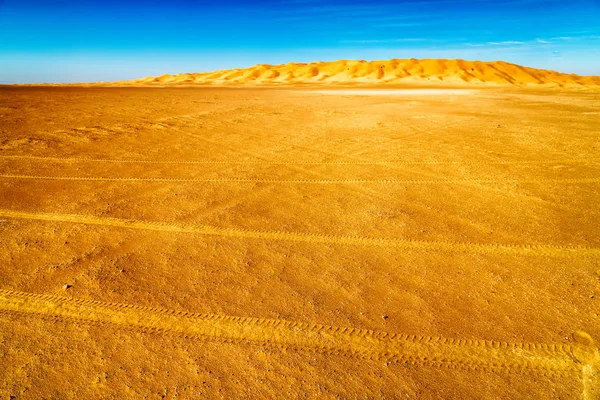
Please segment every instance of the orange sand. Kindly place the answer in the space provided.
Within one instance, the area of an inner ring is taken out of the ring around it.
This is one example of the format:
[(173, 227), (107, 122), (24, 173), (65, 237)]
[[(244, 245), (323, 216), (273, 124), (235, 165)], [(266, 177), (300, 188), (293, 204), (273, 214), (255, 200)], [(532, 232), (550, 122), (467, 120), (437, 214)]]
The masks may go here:
[(356, 95), (357, 88), (328, 87), (324, 89), (289, 87), (0, 87), (0, 399), (239, 399), (262, 398), (342, 399), (600, 399), (600, 295), (600, 123), (597, 91), (504, 88), (377, 89), (378, 96)]
[(501, 85), (574, 88), (581, 87), (600, 87), (600, 76), (581, 76), (548, 70), (530, 68), (502, 61), (491, 62), (437, 59), (425, 59), (419, 60), (411, 58), (374, 61), (341, 60), (330, 62), (292, 63), (277, 65), (261, 64), (248, 68), (199, 73), (189, 73), (146, 78), (130, 81), (122, 81), (116, 83), (127, 85), (177, 85), (200, 84), (223, 85), (258, 85), (275, 84), (279, 85), (306, 84), (352, 85), (454, 85), (475, 84), (496, 86)]

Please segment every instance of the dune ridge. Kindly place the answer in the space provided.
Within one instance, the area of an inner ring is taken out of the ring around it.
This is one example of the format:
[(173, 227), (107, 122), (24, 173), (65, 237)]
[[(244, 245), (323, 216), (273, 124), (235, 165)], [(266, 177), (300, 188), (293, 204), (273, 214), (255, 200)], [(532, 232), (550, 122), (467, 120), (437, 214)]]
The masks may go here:
[(502, 61), (487, 62), (456, 59), (423, 59), (419, 60), (411, 58), (374, 61), (356, 60), (343, 60), (326, 62), (292, 63), (276, 65), (259, 64), (252, 67), (200, 73), (186, 73), (115, 82), (122, 85), (235, 85), (387, 85), (444, 85), (455, 86), (474, 85), (517, 86), (521, 87), (534, 86), (570, 88), (600, 88), (600, 76), (582, 76), (526, 67)]

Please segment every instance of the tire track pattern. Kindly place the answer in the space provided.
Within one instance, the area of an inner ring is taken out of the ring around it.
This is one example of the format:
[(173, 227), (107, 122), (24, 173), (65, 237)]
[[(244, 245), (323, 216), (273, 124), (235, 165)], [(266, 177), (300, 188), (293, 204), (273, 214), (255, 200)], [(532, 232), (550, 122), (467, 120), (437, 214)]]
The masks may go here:
[(361, 329), (345, 328), (278, 320), (192, 313), (137, 306), (67, 298), (55, 296), (0, 290), (0, 311), (12, 314), (33, 315), (45, 318), (66, 320), (78, 324), (86, 323), (181, 336), (196, 339), (280, 347), (298, 350), (412, 364), (442, 366), (458, 369), (493, 370), (501, 369), (519, 372), (533, 370), (543, 374), (567, 374), (575, 376), (580, 373), (581, 367), (573, 356), (574, 347), (570, 345), (523, 344), (476, 340), (458, 340), (435, 337), (392, 334)]
[(463, 161), (437, 161), (433, 160), (415, 161), (405, 161), (401, 160), (397, 161), (296, 161), (274, 160), (270, 161), (262, 160), (247, 160), (233, 161), (211, 160), (152, 160), (130, 159), (105, 159), (58, 157), (28, 156), (10, 155), (2, 155), (0, 159), (10, 159), (33, 160), (60, 162), (89, 162), (112, 163), (131, 163), (154, 164), (255, 164), (278, 165), (496, 165), (563, 164), (598, 162), (600, 158), (581, 158), (567, 159), (545, 160), (510, 160), (481, 162)]
[(600, 248), (569, 246), (535, 245), (518, 245), (433, 241), (426, 241), (391, 238), (384, 238), (317, 234), (282, 231), (262, 231), (215, 227), (202, 225), (182, 225), (169, 223), (141, 221), (84, 215), (66, 214), (36, 213), (7, 210), (0, 209), (0, 217), (59, 222), (75, 223), (167, 232), (174, 232), (251, 239), (315, 243), (341, 245), (370, 246), (425, 251), (439, 251), (532, 256), (559, 257), (559, 258), (592, 257), (600, 258)]
[(191, 183), (262, 183), (285, 184), (387, 184), (410, 185), (432, 185), (455, 184), (501, 184), (510, 183), (514, 184), (533, 183), (549, 183), (570, 184), (593, 183), (600, 183), (600, 177), (580, 178), (557, 178), (535, 179), (434, 179), (424, 180), (382, 179), (328, 179), (324, 180), (314, 179), (272, 179), (250, 178), (173, 178), (141, 177), (96, 177), (74, 176), (47, 176), (4, 174), (0, 174), (0, 178), (11, 179), (40, 180), (83, 181), (136, 182), (146, 182)]

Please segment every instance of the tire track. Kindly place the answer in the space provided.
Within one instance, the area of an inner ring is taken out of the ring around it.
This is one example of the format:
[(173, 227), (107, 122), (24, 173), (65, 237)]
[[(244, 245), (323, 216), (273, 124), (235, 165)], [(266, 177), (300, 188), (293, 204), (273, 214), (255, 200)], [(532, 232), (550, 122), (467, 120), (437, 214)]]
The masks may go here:
[(542, 374), (578, 376), (582, 368), (573, 353), (580, 345), (511, 343), (479, 340), (460, 340), (435, 337), (392, 334), (362, 329), (345, 328), (280, 320), (191, 313), (187, 312), (53, 296), (4, 290), (0, 290), (0, 312), (69, 321), (77, 325), (84, 323), (205, 340), (278, 347), (304, 351), (407, 363), (408, 364), (442, 366), (457, 369), (492, 370), (506, 370), (521, 373), (532, 370)]
[[(390, 201), (382, 191), (382, 186), (355, 184), (350, 182), (339, 184), (349, 191), (364, 197), (366, 201), (370, 201), (375, 198), (385, 201)], [(233, 148), (217, 141), (217, 142), (179, 128), (170, 127), (176, 131), (195, 140), (224, 148), (229, 151), (233, 151), (244, 156), (257, 159), (268, 162), (273, 161), (258, 154), (242, 150), (239, 146)], [(310, 168), (312, 166), (292, 165), (286, 165), (289, 169), (295, 172), (303, 174), (314, 179), (327, 179), (331, 177), (327, 174), (321, 173)], [(504, 197), (506, 194), (505, 188), (478, 183), (469, 183), (467, 186), (492, 192), (501, 193)], [(419, 171), (418, 175), (425, 175), (420, 178), (430, 179), (438, 179), (440, 174), (435, 174)], [(571, 208), (562, 204), (552, 203), (553, 206), (570, 212), (574, 211), (579, 212), (580, 210)], [(361, 161), (360, 159), (351, 155), (343, 155), (347, 162)], [(388, 164), (387, 167), (394, 170), (404, 171), (403, 166), (399, 165)], [(253, 186), (253, 192), (265, 190), (267, 187)], [(414, 203), (412, 207), (422, 208), (422, 205)], [(458, 222), (464, 223), (462, 220)]]
[(555, 164), (563, 164), (596, 162), (600, 161), (600, 158), (582, 158), (555, 160), (511, 160), (482, 162), (460, 161), (437, 161), (433, 160), (417, 161), (296, 161), (274, 160), (270, 161), (266, 160), (229, 161), (215, 160), (152, 160), (130, 159), (106, 159), (54, 157), (3, 155), (0, 159), (35, 160), (57, 162), (87, 162), (110, 163), (130, 163), (153, 164), (229, 164), (236, 165), (240, 164), (261, 165), (514, 165)]
[(0, 174), (0, 178), (11, 179), (36, 180), (90, 181), (131, 182), (158, 182), (181, 183), (265, 183), (288, 184), (385, 184), (412, 185), (433, 185), (456, 184), (493, 184), (514, 183), (518, 184), (523, 183), (557, 183), (568, 184), (591, 183), (600, 183), (600, 177), (578, 178), (557, 178), (535, 179), (428, 179), (420, 180), (410, 179), (406, 180), (402, 179), (273, 179), (251, 178), (177, 178), (155, 177), (96, 177), (74, 176), (48, 176), (5, 174)]
[(386, 238), (317, 234), (286, 231), (261, 231), (198, 225), (190, 225), (156, 222), (151, 222), (85, 215), (24, 212), (0, 209), (0, 217), (58, 222), (63, 222), (116, 227), (122, 228), (168, 232), (188, 233), (213, 236), (229, 237), (233, 238), (315, 243), (335, 245), (347, 245), (392, 248), (421, 251), (439, 251), (528, 256), (539, 256), (565, 258), (582, 257), (600, 257), (600, 248), (573, 246), (531, 245), (513, 245), (492, 243), (488, 244), (482, 243), (431, 241), (427, 241), (392, 238)]

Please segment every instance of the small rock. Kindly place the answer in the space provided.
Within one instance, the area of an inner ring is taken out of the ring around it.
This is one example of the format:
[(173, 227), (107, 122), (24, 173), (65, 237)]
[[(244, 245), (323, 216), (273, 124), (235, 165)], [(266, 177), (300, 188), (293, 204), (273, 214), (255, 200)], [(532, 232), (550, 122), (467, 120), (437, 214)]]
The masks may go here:
[(387, 315), (382, 315), (383, 320), (384, 319), (388, 319), (390, 317)]
[(63, 286), (63, 290), (64, 288), (65, 290), (73, 287), (71, 286), (73, 285), (68, 284), (64, 284)]

